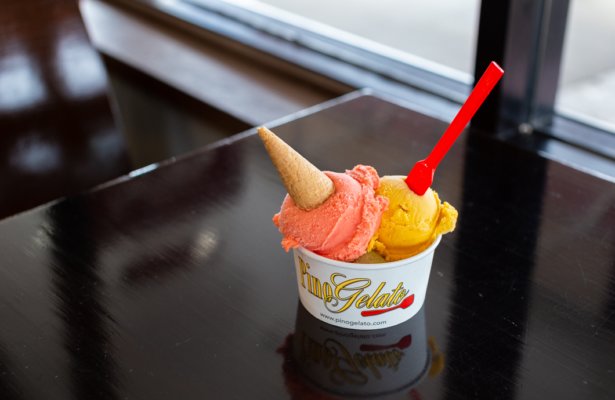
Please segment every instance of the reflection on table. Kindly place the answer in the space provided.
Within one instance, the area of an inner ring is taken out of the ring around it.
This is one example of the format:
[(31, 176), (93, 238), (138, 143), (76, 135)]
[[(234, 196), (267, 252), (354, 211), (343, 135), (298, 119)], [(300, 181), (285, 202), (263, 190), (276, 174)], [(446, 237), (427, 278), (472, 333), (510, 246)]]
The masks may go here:
[[(360, 336), (314, 321), (297, 310), (297, 283), (292, 256), (279, 248), (280, 235), (270, 220), (286, 192), (254, 131), (249, 132), (88, 192), (0, 221), (0, 397), (10, 399), (112, 399), (293, 398), (313, 394), (327, 398), (366, 390), (401, 399), (515, 399), (538, 398), (613, 399), (615, 382), (612, 378), (615, 347), (615, 184), (473, 132), (455, 145), (440, 167), (433, 187), (461, 211), (456, 232), (444, 237), (434, 256), (423, 314), (390, 331), (362, 331)], [(319, 107), (270, 128), (320, 168), (339, 171), (363, 162), (373, 165), (381, 174), (404, 174), (410, 162), (427, 154), (447, 124), (381, 98), (356, 94)], [(278, 350), (291, 332), (293, 336), (282, 358)]]
[(298, 305), (295, 331), (287, 336), (285, 343), (278, 351), (284, 356), (283, 370), (287, 389), (292, 399), (308, 398), (313, 395), (319, 398), (341, 396), (367, 396), (376, 398), (385, 398), (390, 395), (406, 394), (409, 399), (417, 400), (421, 398), (420, 391), (414, 388), (422, 378), (438, 376), (444, 366), (444, 356), (439, 350), (433, 337), (428, 338), (426, 332), (425, 313), (423, 308), (413, 317), (404, 323), (390, 328), (370, 331), (346, 329), (333, 326), (314, 318), (303, 306)]

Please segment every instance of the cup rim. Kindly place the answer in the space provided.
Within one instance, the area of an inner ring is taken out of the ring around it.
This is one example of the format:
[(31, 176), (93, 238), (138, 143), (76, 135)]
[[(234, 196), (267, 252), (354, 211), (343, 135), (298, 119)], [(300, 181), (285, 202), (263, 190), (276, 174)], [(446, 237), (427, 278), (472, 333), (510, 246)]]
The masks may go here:
[(373, 270), (383, 270), (396, 268), (404, 265), (413, 263), (418, 260), (423, 258), (434, 252), (435, 249), (440, 243), (442, 236), (438, 235), (431, 245), (421, 252), (413, 256), (403, 259), (395, 261), (382, 263), (362, 263), (360, 264), (335, 260), (319, 255), (301, 246), (294, 250), (304, 253), (308, 256), (322, 263), (353, 270), (364, 270), (368, 269)]

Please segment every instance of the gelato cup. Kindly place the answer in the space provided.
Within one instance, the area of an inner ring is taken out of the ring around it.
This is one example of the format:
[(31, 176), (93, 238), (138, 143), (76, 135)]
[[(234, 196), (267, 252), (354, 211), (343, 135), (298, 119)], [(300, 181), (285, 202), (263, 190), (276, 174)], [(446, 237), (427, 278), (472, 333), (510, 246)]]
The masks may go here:
[(332, 260), (316, 254), (302, 247), (294, 249), (294, 258), (297, 276), (299, 296), (301, 303), (310, 314), (319, 320), (338, 327), (360, 330), (371, 330), (392, 327), (410, 319), (420, 310), (424, 303), (434, 252), (441, 239), (439, 235), (430, 246), (417, 255), (398, 261), (374, 264), (358, 264)]

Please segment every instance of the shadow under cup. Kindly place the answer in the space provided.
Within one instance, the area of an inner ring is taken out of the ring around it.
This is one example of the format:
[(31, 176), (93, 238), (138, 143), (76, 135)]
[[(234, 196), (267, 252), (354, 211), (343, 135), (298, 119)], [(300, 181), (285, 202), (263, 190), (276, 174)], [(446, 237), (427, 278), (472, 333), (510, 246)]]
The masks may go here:
[(411, 318), (420, 310), (424, 303), (434, 252), (441, 239), (440, 235), (428, 248), (413, 257), (393, 262), (374, 264), (357, 264), (331, 260), (300, 247), (294, 250), (294, 258), (297, 276), (299, 297), (302, 304), (311, 315), (322, 321), (335, 326), (359, 330), (368, 330), (388, 328), (404, 322)]

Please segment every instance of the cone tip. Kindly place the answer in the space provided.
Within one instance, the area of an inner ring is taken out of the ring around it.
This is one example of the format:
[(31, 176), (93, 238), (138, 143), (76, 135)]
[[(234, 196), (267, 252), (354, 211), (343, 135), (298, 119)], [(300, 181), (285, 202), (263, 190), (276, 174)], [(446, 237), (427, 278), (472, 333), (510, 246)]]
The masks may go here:
[(335, 191), (335, 187), (330, 178), (298, 153), (282, 140), (264, 126), (257, 127), (258, 134), (263, 143), (289, 194), (295, 203), (300, 209), (309, 210), (316, 208), (329, 198)]

